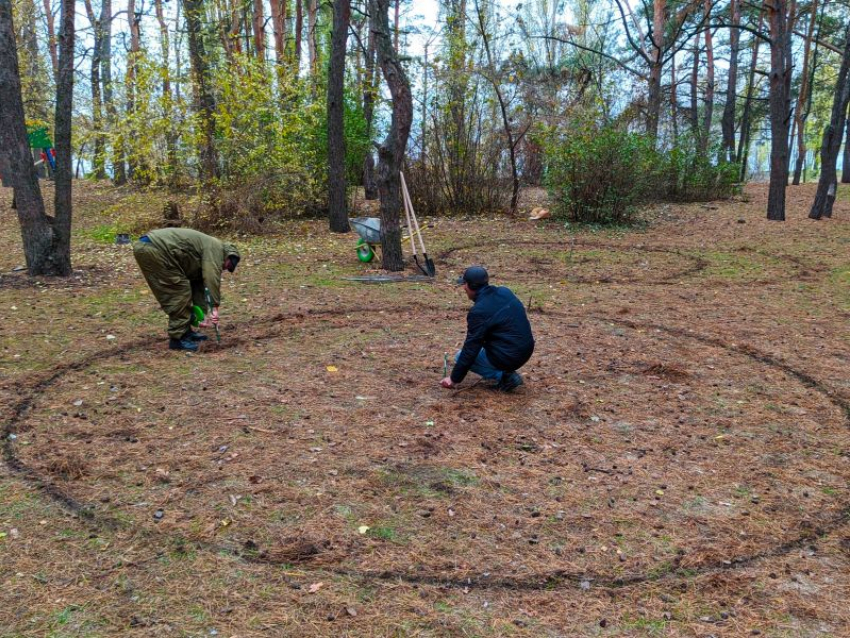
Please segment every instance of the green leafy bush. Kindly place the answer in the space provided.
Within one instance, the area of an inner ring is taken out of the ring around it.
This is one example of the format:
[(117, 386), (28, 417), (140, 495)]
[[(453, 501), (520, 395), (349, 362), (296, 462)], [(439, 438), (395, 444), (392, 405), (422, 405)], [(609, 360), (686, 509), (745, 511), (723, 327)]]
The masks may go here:
[(681, 138), (676, 146), (660, 155), (657, 173), (658, 189), (658, 197), (668, 201), (684, 202), (705, 201), (727, 198), (734, 194), (739, 186), (740, 164), (722, 161), (714, 162), (710, 158), (720, 156), (719, 148), (707, 153), (699, 152), (693, 140), (689, 138)]
[(650, 197), (657, 158), (651, 140), (643, 135), (622, 130), (614, 126), (600, 126), (592, 124), (583, 124), (564, 131), (551, 131), (544, 136), (546, 163), (544, 181), (551, 196), (556, 213), (580, 223), (599, 224), (628, 224), (632, 222), (638, 207)]

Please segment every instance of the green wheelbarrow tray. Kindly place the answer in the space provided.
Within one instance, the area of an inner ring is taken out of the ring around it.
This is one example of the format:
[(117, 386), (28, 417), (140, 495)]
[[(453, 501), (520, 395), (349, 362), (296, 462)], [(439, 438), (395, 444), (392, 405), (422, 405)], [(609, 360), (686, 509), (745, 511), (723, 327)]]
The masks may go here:
[(191, 313), (191, 327), (197, 327), (204, 320), (205, 314), (202, 308), (196, 305), (193, 305)]
[(350, 219), (350, 223), (360, 237), (356, 246), (357, 258), (364, 263), (369, 263), (374, 259), (375, 255), (374, 246), (380, 243), (380, 231), (381, 223), (380, 218), (372, 217), (360, 217)]

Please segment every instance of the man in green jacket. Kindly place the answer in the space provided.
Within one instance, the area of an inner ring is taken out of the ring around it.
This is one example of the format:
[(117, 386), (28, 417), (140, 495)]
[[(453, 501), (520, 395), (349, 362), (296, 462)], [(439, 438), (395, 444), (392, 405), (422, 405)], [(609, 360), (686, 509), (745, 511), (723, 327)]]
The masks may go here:
[(161, 307), (168, 315), (169, 348), (175, 350), (198, 351), (198, 342), (208, 339), (205, 335), (192, 331), (191, 324), (193, 304), (207, 310), (205, 290), (209, 291), (212, 309), (208, 318), (211, 323), (217, 325), (219, 320), (218, 311), (221, 296), (220, 289), (221, 277), (224, 270), (233, 273), (240, 259), (238, 249), (233, 245), (191, 229), (179, 228), (167, 228), (151, 231), (139, 238), (133, 245), (134, 256), (150, 288)]

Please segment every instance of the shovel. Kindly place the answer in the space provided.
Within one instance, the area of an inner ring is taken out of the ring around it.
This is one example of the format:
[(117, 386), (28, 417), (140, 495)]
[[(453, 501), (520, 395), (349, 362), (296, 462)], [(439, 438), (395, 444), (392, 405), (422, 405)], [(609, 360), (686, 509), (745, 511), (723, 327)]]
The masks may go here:
[[(213, 308), (210, 293), (208, 288), (205, 288), (205, 295), (209, 313), (211, 316)], [(219, 329), (217, 324), (213, 324), (216, 333), (217, 343), (220, 343), (220, 334)]]
[(414, 260), (418, 268), (427, 276), (434, 277), (436, 273), (435, 265), (432, 259), (428, 255), (424, 243), (419, 225), (412, 204), (403, 173), (399, 172), (402, 190), (403, 200), (410, 230), (412, 237), (414, 230), (418, 238), (424, 261), (424, 267), (419, 262), (414, 239), (411, 239), (414, 255)]

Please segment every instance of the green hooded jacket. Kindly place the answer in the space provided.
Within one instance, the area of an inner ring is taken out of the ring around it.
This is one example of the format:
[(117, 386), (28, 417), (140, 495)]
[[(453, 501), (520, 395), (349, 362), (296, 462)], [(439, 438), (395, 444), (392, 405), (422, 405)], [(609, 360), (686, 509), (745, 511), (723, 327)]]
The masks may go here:
[(219, 306), (221, 298), (220, 285), (225, 258), (231, 255), (239, 257), (239, 253), (235, 246), (195, 230), (182, 228), (166, 228), (149, 231), (147, 235), (152, 245), (168, 258), (172, 267), (178, 270), (190, 281), (203, 281), (204, 285), (209, 291), (213, 306)]

